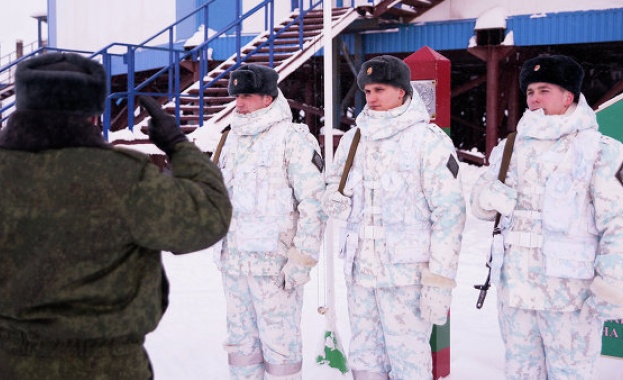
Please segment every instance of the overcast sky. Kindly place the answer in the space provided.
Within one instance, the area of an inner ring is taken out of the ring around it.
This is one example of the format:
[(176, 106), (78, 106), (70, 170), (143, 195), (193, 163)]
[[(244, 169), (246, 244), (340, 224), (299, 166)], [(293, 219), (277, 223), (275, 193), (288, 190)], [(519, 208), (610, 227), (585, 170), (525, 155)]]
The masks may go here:
[[(21, 0), (19, 1), (4, 1), (0, 9), (0, 56), (4, 56), (14, 51), (16, 40), (21, 39), (25, 45), (38, 41), (38, 25), (37, 21), (32, 15), (45, 13), (47, 6), (47, 0)], [(47, 25), (43, 24), (43, 31), (45, 37), (47, 30)]]

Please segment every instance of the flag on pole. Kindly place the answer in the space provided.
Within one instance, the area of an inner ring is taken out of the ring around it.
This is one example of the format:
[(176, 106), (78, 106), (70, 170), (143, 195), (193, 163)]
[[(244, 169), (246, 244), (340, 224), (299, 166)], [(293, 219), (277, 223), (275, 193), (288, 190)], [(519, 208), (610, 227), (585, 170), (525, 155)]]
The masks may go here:
[(338, 332), (336, 328), (335, 319), (335, 313), (334, 309), (325, 310), (325, 314), (326, 328), (319, 352), (316, 358), (316, 362), (321, 365), (327, 365), (332, 368), (339, 370), (343, 374), (347, 373), (349, 370), (346, 356), (343, 350)]

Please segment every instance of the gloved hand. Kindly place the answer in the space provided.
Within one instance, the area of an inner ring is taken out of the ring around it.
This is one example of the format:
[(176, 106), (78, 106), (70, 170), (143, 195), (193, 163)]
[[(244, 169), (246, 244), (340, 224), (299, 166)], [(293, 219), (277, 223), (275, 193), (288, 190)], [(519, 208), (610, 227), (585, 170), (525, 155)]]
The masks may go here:
[(479, 197), (479, 203), (481, 208), (485, 210), (493, 210), (498, 212), (504, 216), (508, 216), (512, 213), (517, 201), (517, 191), (508, 186), (496, 179), (496, 180), (489, 183), (483, 187)]
[(311, 269), (315, 266), (317, 262), (307, 255), (304, 254), (294, 247), (291, 247), (288, 251), (287, 255), (288, 259), (286, 263), (282, 269), (279, 284), (283, 284), (283, 290), (290, 291), (295, 288), (303, 285), (310, 281), (311, 277), (310, 276)]
[(175, 145), (179, 143), (188, 141), (186, 136), (176, 123), (175, 118), (165, 112), (157, 101), (150, 97), (139, 96), (139, 101), (143, 108), (147, 111), (151, 118), (148, 124), (148, 134), (150, 139), (155, 145), (169, 156), (173, 153)]
[(581, 310), (581, 314), (587, 320), (594, 319), (598, 319), (602, 321), (620, 319), (623, 314), (623, 290), (621, 281), (604, 278), (601, 276), (596, 276), (593, 280), (590, 286), (591, 295), (585, 301)]
[(338, 191), (338, 185), (329, 185), (322, 196), (321, 205), (323, 212), (330, 217), (342, 220), (346, 220), (350, 214), (351, 210), (351, 199)]
[(592, 321), (596, 319), (603, 321), (607, 320), (601, 317), (595, 306), (595, 301), (593, 296), (590, 296), (584, 303), (580, 312), (580, 319), (586, 321)]
[(425, 320), (437, 325), (442, 325), (446, 323), (452, 297), (452, 289), (456, 286), (456, 282), (452, 279), (434, 274), (426, 269), (422, 274), (422, 288), (420, 298), (420, 305), (421, 317)]

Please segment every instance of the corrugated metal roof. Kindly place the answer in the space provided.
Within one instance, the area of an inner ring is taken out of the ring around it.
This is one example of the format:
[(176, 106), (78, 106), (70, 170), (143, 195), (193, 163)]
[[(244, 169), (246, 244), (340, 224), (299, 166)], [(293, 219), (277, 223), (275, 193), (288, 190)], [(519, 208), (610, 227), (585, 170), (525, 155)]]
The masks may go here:
[[(522, 46), (609, 42), (623, 40), (623, 8), (616, 9), (552, 13), (537, 15), (510, 16), (507, 20), (507, 32), (513, 31), (515, 45)], [(416, 51), (425, 45), (439, 51), (462, 49), (467, 48), (470, 39), (474, 34), (475, 19), (454, 21), (436, 22), (403, 26), (385, 32), (364, 34), (364, 49), (367, 54), (409, 52)]]
[(463, 20), (459, 21), (437, 22), (418, 25), (413, 25), (403, 26), (380, 33), (369, 33), (364, 35), (364, 49), (366, 53), (401, 52), (406, 52), (415, 51), (426, 45), (436, 50), (446, 50), (463, 49), (467, 47), (470, 38), (474, 33), (473, 31), (475, 20)]
[(581, 43), (593, 43), (619, 41), (623, 40), (623, 8), (593, 11), (552, 13), (539, 16), (526, 15), (510, 17), (507, 24), (508, 29), (514, 31), (515, 45), (520, 46), (566, 44)]

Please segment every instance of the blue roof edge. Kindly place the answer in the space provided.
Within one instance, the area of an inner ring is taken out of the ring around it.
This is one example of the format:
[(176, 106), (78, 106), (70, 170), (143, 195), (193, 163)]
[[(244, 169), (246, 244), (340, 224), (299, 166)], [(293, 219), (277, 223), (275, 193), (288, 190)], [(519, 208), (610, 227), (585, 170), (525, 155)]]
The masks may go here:
[[(513, 32), (514, 46), (533, 46), (623, 41), (623, 8), (611, 8), (613, 9), (548, 13), (508, 16), (506, 33)], [(475, 19), (438, 21), (397, 26), (393, 28), (366, 33), (364, 39), (364, 54), (397, 53), (408, 53), (416, 51), (426, 45), (438, 51), (467, 49), (470, 39), (474, 34)], [(214, 41), (212, 58), (217, 61), (227, 60), (235, 51), (235, 37), (227, 36)], [(137, 54), (137, 67), (145, 69), (163, 67), (162, 58), (147, 54)], [(124, 63), (113, 64), (113, 75), (127, 72)], [(346, 34), (342, 36), (347, 45), (352, 48), (353, 36)], [(243, 36), (243, 45), (252, 40), (254, 36)], [(323, 55), (322, 49), (315, 55)], [(179, 43), (176, 47), (182, 47), (184, 43)]]

